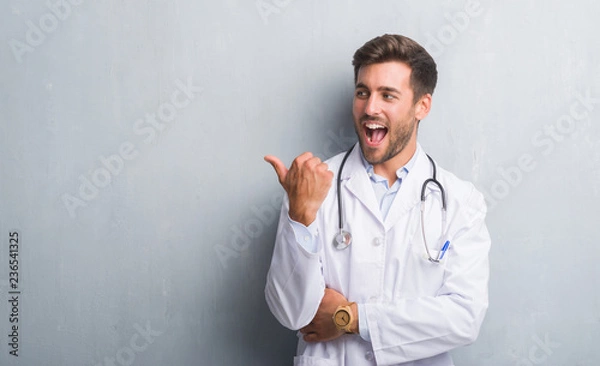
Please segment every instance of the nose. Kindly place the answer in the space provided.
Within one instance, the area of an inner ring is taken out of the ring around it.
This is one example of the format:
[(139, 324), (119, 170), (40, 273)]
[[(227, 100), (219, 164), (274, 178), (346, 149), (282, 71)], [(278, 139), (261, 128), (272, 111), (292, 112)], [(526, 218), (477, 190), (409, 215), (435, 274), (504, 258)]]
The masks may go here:
[(364, 113), (368, 115), (376, 115), (380, 113), (380, 107), (378, 102), (374, 94), (373, 94), (369, 96), (369, 97), (366, 101)]

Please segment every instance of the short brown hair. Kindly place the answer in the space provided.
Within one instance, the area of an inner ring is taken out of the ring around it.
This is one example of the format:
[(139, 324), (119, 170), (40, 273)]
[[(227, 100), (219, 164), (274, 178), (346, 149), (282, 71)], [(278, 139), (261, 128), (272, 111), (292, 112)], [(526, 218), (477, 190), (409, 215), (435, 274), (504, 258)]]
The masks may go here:
[(410, 85), (413, 90), (413, 102), (417, 102), (424, 94), (433, 94), (437, 81), (437, 71), (436, 64), (432, 57), (423, 47), (413, 40), (405, 36), (385, 34), (377, 37), (367, 42), (355, 52), (352, 63), (354, 67), (354, 79), (356, 84), (359, 69), (363, 66), (391, 61), (399, 61), (405, 63), (411, 68)]

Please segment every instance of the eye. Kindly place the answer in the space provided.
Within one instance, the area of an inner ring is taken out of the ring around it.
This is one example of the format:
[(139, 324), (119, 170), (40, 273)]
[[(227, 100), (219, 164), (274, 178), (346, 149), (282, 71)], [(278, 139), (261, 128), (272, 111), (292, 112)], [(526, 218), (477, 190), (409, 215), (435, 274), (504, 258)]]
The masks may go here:
[(387, 100), (391, 100), (395, 98), (393, 95), (389, 94), (383, 94), (383, 98)]
[(368, 93), (366, 91), (362, 90), (356, 90), (355, 95), (358, 98), (363, 98), (368, 96)]

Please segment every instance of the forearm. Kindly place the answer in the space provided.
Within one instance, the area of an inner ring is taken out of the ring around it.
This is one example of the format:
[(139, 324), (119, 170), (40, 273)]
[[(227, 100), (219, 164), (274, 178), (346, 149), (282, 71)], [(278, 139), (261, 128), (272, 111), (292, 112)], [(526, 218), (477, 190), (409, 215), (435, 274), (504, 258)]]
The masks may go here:
[(487, 302), (478, 302), (473, 299), (466, 299), (456, 295), (429, 297), (414, 299), (405, 299), (391, 303), (382, 303), (364, 304), (371, 341), (379, 364), (393, 364), (427, 358), (471, 343), (476, 339), (487, 308)]
[(267, 303), (271, 311), (278, 321), (284, 326), (294, 330), (300, 329), (309, 323), (316, 313), (324, 293), (325, 285), (322, 273), (322, 266), (318, 251), (312, 252), (303, 247), (297, 240), (288, 215), (286, 199), (280, 217), (276, 241), (271, 266), (268, 273), (265, 294)]

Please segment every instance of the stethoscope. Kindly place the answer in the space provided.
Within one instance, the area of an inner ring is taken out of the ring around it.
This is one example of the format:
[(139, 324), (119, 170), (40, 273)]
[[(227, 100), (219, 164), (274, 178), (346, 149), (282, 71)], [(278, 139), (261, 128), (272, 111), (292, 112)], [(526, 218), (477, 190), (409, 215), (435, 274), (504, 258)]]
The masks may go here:
[[(436, 178), (436, 165), (432, 158), (426, 154), (432, 166), (432, 177), (423, 182), (421, 189), (420, 221), (421, 231), (428, 260), (433, 263), (439, 263), (443, 258), (451, 243), (447, 239), (436, 257), (432, 257), (426, 239), (424, 225), (425, 197), (425, 192), (428, 185), (432, 184), (438, 187), (441, 193), (442, 203), (442, 218), (441, 222), (442, 228), (442, 237), (445, 237), (444, 229), (446, 226), (446, 200), (445, 191), (442, 185)], [(352, 241), (352, 234), (344, 229), (342, 217), (343, 211), (341, 193), (341, 177), (344, 166), (348, 158), (354, 147), (354, 146), (348, 150), (344, 156), (339, 169), (337, 177), (337, 192), (338, 214), (338, 226), (339, 230), (334, 239), (333, 244), (336, 249), (341, 250), (348, 248)]]

